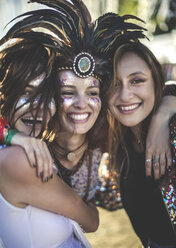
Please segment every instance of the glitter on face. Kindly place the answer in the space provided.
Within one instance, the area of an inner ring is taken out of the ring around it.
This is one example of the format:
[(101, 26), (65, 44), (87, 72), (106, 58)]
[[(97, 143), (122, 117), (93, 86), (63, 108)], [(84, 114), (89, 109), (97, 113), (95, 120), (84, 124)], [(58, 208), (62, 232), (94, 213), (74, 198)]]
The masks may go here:
[(29, 81), (29, 86), (38, 87), (42, 81), (43, 81), (45, 77), (45, 73), (42, 74), (30, 82)]
[(88, 101), (90, 102), (88, 103), (94, 107), (97, 107), (98, 106), (100, 102), (100, 98), (97, 97), (93, 98), (89, 97)]
[(61, 96), (61, 98), (62, 104), (66, 106), (66, 107), (70, 107), (73, 103), (74, 102), (74, 98), (73, 97), (69, 97)]
[(98, 80), (97, 79), (93, 79), (92, 81), (92, 78), (89, 86), (92, 87), (98, 87), (99, 89), (99, 84), (100, 84)]
[(51, 101), (48, 106), (49, 106), (51, 112), (56, 110), (56, 106), (54, 98), (52, 98)]
[(25, 97), (21, 97), (18, 101), (16, 107), (16, 109), (20, 108), (20, 110), (22, 110), (24, 112), (29, 109), (30, 105), (30, 103), (26, 103), (28, 99), (28, 97), (24, 96)]

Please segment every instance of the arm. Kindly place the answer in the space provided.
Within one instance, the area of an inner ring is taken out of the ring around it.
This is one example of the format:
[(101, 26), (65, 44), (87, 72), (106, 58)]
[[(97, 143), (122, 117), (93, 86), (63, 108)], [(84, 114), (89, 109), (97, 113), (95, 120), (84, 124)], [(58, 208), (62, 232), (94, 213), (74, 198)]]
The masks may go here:
[(31, 167), (37, 167), (37, 175), (40, 176), (43, 181), (47, 181), (48, 179), (52, 178), (53, 168), (53, 160), (47, 146), (45, 142), (39, 139), (32, 137), (26, 136), (25, 134), (18, 132), (14, 129), (14, 130), (10, 129), (10, 127), (7, 122), (6, 119), (1, 117), (0, 120), (0, 144), (13, 145), (18, 145), (22, 147), (25, 151)]
[(168, 95), (170, 96), (164, 96), (163, 98), (160, 106), (156, 113), (153, 116), (150, 124), (146, 142), (146, 159), (151, 159), (151, 162), (146, 161), (146, 176), (151, 176), (152, 174), (152, 157), (156, 159), (159, 163), (157, 167), (154, 167), (154, 175), (155, 179), (159, 179), (161, 176), (165, 174), (166, 168), (169, 168), (172, 164), (170, 148), (169, 141), (169, 123), (170, 119), (176, 111), (176, 97), (174, 96)]
[[(97, 211), (95, 208), (84, 203), (81, 198), (56, 175), (54, 175), (53, 180), (51, 180), (46, 184), (41, 182), (36, 176), (35, 171), (30, 168), (29, 163), (24, 152), (22, 148), (15, 146), (17, 147), (10, 147), (0, 150), (0, 186), (1, 192), (9, 202), (18, 207), (23, 207), (28, 204), (32, 205), (39, 208), (54, 212), (58, 214), (63, 215), (74, 220), (80, 224), (86, 232), (94, 231), (97, 229), (99, 220)], [(15, 160), (15, 166), (13, 165)]]
[(32, 137), (27, 136), (24, 134), (20, 132), (16, 134), (15, 134), (12, 139), (11, 141), (11, 145), (18, 145), (22, 147), (25, 151), (26, 154), (29, 161), (29, 165), (32, 167), (36, 167), (37, 171), (37, 176), (40, 177), (41, 175), (41, 179), (44, 181), (46, 181), (48, 179), (52, 178), (53, 170), (53, 160), (51, 156), (50, 152), (45, 142), (39, 139)]

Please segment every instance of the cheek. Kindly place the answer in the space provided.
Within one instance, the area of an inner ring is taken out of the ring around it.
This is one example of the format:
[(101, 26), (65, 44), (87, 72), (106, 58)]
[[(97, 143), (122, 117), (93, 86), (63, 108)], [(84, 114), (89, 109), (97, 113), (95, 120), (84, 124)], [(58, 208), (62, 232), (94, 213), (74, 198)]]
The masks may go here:
[(117, 105), (118, 96), (117, 93), (114, 93), (110, 95), (109, 98), (108, 102), (109, 108), (113, 108), (112, 107)]
[(52, 117), (55, 113), (56, 111), (56, 105), (54, 100), (53, 98), (49, 104), (49, 109)]
[(97, 110), (100, 110), (101, 106), (101, 101), (99, 97), (94, 97), (96, 98), (90, 98), (88, 99), (89, 105), (93, 108)]
[(64, 108), (68, 108), (69, 107), (73, 104), (74, 100), (74, 98), (70, 97), (63, 97), (62, 95), (61, 99), (61, 103)]
[(30, 105), (30, 103), (25, 103), (27, 102), (27, 98), (23, 97), (21, 97), (18, 101), (16, 107), (16, 109), (20, 107), (20, 109), (16, 112), (20, 113), (18, 112), (22, 113), (25, 112), (29, 109)]

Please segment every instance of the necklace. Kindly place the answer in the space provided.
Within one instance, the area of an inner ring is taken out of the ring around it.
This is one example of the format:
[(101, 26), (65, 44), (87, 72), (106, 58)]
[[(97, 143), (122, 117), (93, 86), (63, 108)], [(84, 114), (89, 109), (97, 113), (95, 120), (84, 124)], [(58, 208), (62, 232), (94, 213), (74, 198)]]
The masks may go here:
[(85, 141), (84, 143), (75, 150), (73, 151), (68, 151), (64, 148), (62, 147), (57, 143), (55, 143), (57, 147), (57, 154), (58, 154), (60, 158), (66, 158), (68, 161), (73, 162), (79, 154), (87, 149), (88, 145), (88, 141)]

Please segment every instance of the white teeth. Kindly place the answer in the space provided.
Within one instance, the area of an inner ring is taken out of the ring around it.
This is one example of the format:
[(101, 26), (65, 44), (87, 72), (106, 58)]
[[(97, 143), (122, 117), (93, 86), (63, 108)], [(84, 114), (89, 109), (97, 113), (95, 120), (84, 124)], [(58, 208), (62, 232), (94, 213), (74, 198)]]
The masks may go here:
[(123, 111), (127, 111), (135, 109), (138, 105), (139, 104), (133, 104), (135, 105), (125, 106), (120, 106), (121, 110)]
[[(24, 117), (25, 120), (29, 120), (33, 121), (35, 119), (32, 117)], [(38, 121), (42, 121), (44, 119), (41, 117), (37, 117), (36, 120)]]
[(88, 114), (72, 114), (68, 115), (73, 119), (76, 120), (85, 120), (88, 116)]

